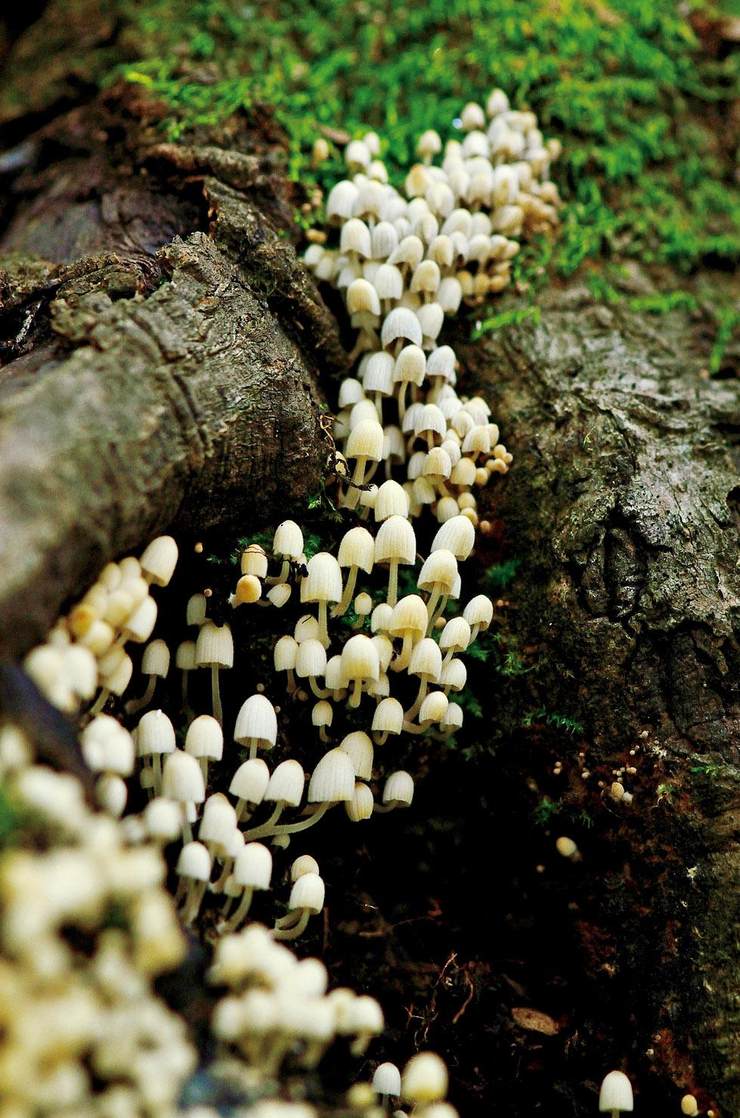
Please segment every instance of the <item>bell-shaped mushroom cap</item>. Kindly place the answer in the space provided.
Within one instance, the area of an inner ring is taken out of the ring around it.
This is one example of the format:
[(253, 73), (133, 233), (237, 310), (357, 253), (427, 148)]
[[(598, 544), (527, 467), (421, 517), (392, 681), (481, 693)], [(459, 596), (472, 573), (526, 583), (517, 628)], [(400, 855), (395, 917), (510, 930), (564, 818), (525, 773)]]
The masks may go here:
[(396, 1097), (400, 1097), (401, 1091), (401, 1074), (399, 1069), (395, 1064), (388, 1062), (380, 1064), (376, 1069), (372, 1081), (372, 1086), (375, 1092), (381, 1095), (387, 1095)]
[(275, 802), (281, 802), (293, 807), (297, 807), (302, 798), (305, 784), (305, 775), (302, 767), (295, 759), (288, 759), (278, 764), (271, 776), (264, 797), (264, 801)]
[(130, 734), (117, 720), (108, 715), (100, 714), (93, 718), (81, 735), (81, 747), (86, 763), (95, 772), (106, 772), (123, 776), (130, 776), (134, 768), (134, 743)]
[(169, 582), (176, 566), (178, 555), (178, 550), (176, 542), (171, 536), (163, 535), (152, 541), (146, 548), (139, 561), (141, 569), (148, 578), (157, 585), (166, 586)]
[(432, 552), (442, 548), (452, 552), (458, 560), (466, 560), (472, 552), (475, 542), (475, 529), (468, 519), (461, 515), (456, 515), (445, 522), (438, 530), (432, 543)]
[(463, 457), (454, 465), (450, 478), (451, 482), (455, 485), (464, 487), (473, 485), (476, 477), (476, 467), (474, 462), (469, 458)]
[(262, 694), (254, 694), (243, 703), (238, 714), (234, 731), (234, 740), (238, 743), (244, 745), (256, 744), (264, 749), (270, 749), (274, 747), (277, 737), (277, 720), (274, 708), (271, 702)]
[(383, 450), (383, 428), (377, 419), (367, 418), (360, 421), (351, 430), (345, 446), (345, 453), (347, 458), (361, 458), (376, 462), (381, 461)]
[(170, 753), (176, 748), (176, 741), (174, 728), (168, 716), (161, 710), (153, 710), (145, 713), (139, 721), (136, 733), (136, 740), (139, 755), (143, 757), (156, 753)]
[(467, 670), (465, 665), (462, 660), (453, 657), (447, 664), (443, 665), (442, 673), (439, 680), (440, 686), (445, 687), (457, 692), (463, 689), (467, 680)]
[[(384, 319), (381, 331), (381, 341), (384, 348), (388, 348), (400, 339), (404, 340), (416, 346), (421, 346), (422, 340), (422, 328), (414, 312), (406, 307), (396, 307)], [(400, 251), (402, 247), (403, 243), (396, 252)], [(394, 263), (399, 261), (391, 259)]]
[(318, 874), (309, 872), (301, 875), (295, 880), (291, 890), (288, 905), (289, 910), (307, 910), (312, 914), (318, 914), (324, 906), (325, 888), (323, 880)]
[(308, 803), (334, 803), (351, 800), (354, 793), (355, 776), (353, 764), (347, 753), (337, 747), (326, 753), (320, 760), (313, 772), (309, 783), (308, 796)]
[(302, 555), (304, 546), (303, 534), (298, 524), (291, 520), (285, 520), (278, 525), (273, 538), (273, 551), (276, 556), (296, 560)]
[(374, 806), (374, 801), (371, 789), (365, 784), (356, 781), (353, 798), (345, 804), (345, 808), (347, 815), (352, 822), (359, 822), (370, 818), (373, 812)]
[(327, 552), (318, 552), (309, 561), (307, 565), (308, 575), (301, 580), (300, 589), (301, 602), (337, 602), (341, 600), (343, 588), (341, 570), (336, 558)]
[(209, 621), (205, 621), (199, 630), (196, 645), (196, 662), (199, 667), (207, 667), (232, 668), (234, 661), (234, 645), (230, 627), (227, 623), (220, 627)]
[(332, 725), (334, 713), (332, 705), (328, 700), (320, 700), (313, 705), (312, 712), (312, 724), (316, 727), (326, 727)]
[(420, 238), (414, 234), (407, 234), (400, 242), (398, 246), (391, 255), (388, 262), (395, 265), (408, 265), (412, 270), (416, 267), (423, 257), (424, 253), (424, 245)]
[(203, 775), (198, 762), (195, 758), (181, 750), (177, 750), (167, 755), (164, 763), (162, 793), (165, 797), (183, 803), (202, 803), (205, 798), (205, 789)]
[[(350, 433), (360, 424), (364, 422), (378, 423), (379, 419), (375, 403), (370, 399), (363, 399), (355, 404), (351, 409), (348, 424)], [(373, 432), (373, 437), (377, 438), (377, 433)]]
[(268, 785), (270, 777), (269, 769), (264, 761), (260, 758), (254, 758), (244, 762), (236, 771), (229, 787), (229, 793), (241, 800), (255, 804), (261, 803)]
[(294, 669), (296, 664), (298, 645), (294, 638), (289, 635), (284, 635), (278, 639), (274, 647), (273, 656), (274, 666), (276, 671), (285, 671)]
[(443, 692), (439, 691), (432, 691), (424, 698), (419, 711), (418, 720), (421, 725), (427, 722), (436, 723), (441, 722), (445, 717), (449, 704), (449, 700)]
[(331, 190), (327, 198), (326, 207), (327, 216), (330, 220), (336, 218), (347, 220), (352, 217), (359, 192), (357, 186), (349, 180), (340, 180)]
[[(398, 301), (403, 295), (403, 275), (396, 265), (389, 263), (384, 263), (378, 269), (373, 278), (373, 284), (380, 299), (384, 301), (389, 300)], [(373, 390), (365, 377), (364, 383), (368, 391)]]
[(371, 355), (368, 361), (363, 374), (363, 387), (366, 392), (377, 392), (385, 396), (393, 394), (393, 372), (394, 362), (392, 356), (386, 352), (382, 351)]
[(354, 597), (353, 606), (354, 610), (358, 617), (365, 617), (369, 616), (373, 609), (373, 601), (371, 596), (366, 592), (361, 592)]
[(206, 618), (207, 598), (201, 593), (197, 593), (190, 596), (187, 603), (186, 612), (186, 621), (187, 625), (202, 625)]
[(399, 600), (393, 610), (388, 632), (395, 637), (403, 636), (407, 631), (418, 638), (424, 634), (429, 620), (425, 603), (419, 595), (407, 595)]
[(375, 634), (371, 639), (378, 652), (381, 673), (387, 671), (393, 656), (393, 645), (389, 638), (383, 634)]
[(349, 530), (343, 537), (340, 544), (338, 555), (338, 562), (341, 567), (350, 567), (355, 566), (367, 573), (372, 570), (374, 559), (374, 539), (366, 528), (358, 526)]
[(238, 828), (235, 810), (226, 797), (220, 793), (215, 793), (208, 797), (205, 802), (199, 826), (198, 835), (200, 841), (206, 843), (212, 843), (220, 847), (223, 851), (227, 850), (231, 843), (233, 832)]
[(372, 256), (371, 237), (367, 225), (361, 220), (357, 218), (352, 218), (342, 226), (340, 237), (340, 249), (342, 253), (354, 253), (364, 258), (368, 258)]
[(400, 702), (396, 698), (388, 697), (381, 700), (376, 707), (371, 728), (373, 732), (384, 733), (400, 734), (403, 726), (404, 711)]
[(490, 599), (483, 595), (477, 595), (468, 602), (463, 611), (463, 616), (470, 626), (478, 625), (480, 629), (487, 629), (493, 617), (493, 604)]
[(363, 386), (359, 380), (352, 377), (343, 379), (339, 388), (338, 403), (341, 409), (351, 407), (361, 400), (365, 399), (365, 395)]
[[(157, 604), (152, 597), (145, 597), (126, 618), (121, 627), (124, 635), (129, 639), (137, 643), (143, 643), (149, 639), (156, 623), (157, 613)], [(92, 647), (90, 643), (90, 630), (83, 639), (83, 643)]]
[(310, 614), (305, 614), (296, 623), (294, 629), (294, 638), (298, 644), (308, 640), (318, 640), (320, 633), (320, 626), (317, 618)]
[(446, 451), (441, 447), (434, 447), (424, 456), (423, 467), (423, 476), (430, 478), (440, 478), (445, 479), (449, 478), (452, 468), (452, 463), (450, 458)]
[(179, 876), (198, 881), (205, 882), (209, 880), (211, 871), (211, 857), (206, 847), (201, 842), (189, 842), (184, 845), (180, 852), (176, 866), (176, 872)]
[(404, 347), (396, 359), (394, 366), (393, 379), (395, 383), (407, 382), (419, 386), (423, 383), (426, 371), (426, 356), (420, 346), (411, 344)]
[(361, 634), (351, 637), (345, 645), (341, 654), (341, 668), (343, 677), (349, 681), (362, 680), (377, 680), (380, 672), (379, 658), (378, 651), (371, 638)]
[(342, 670), (341, 655), (337, 654), (328, 659), (324, 679), (326, 688), (332, 691), (339, 691), (343, 689), (347, 686), (347, 681), (344, 676)]
[(424, 680), (435, 682), (439, 680), (442, 668), (442, 657), (439, 645), (431, 638), (423, 638), (414, 646), (408, 668), (409, 674), (415, 675)]
[(379, 317), (381, 312), (380, 301), (377, 292), (372, 284), (365, 278), (357, 278), (349, 285), (346, 292), (346, 299), (347, 309), (350, 314), (365, 313)]
[(418, 587), (423, 590), (432, 591), (435, 586), (439, 586), (444, 594), (448, 594), (452, 591), (458, 572), (457, 561), (454, 555), (449, 550), (441, 548), (432, 552), (424, 562), (417, 580)]
[(380, 1035), (384, 1027), (384, 1020), (382, 1010), (378, 1002), (370, 996), (363, 995), (354, 999), (347, 1008), (346, 1028), (349, 1033), (361, 1035)]
[(191, 722), (186, 734), (185, 743), (185, 751), (198, 758), (202, 757), (212, 760), (220, 760), (223, 754), (223, 731), (218, 721), (210, 715), (202, 715), (197, 717)]
[(456, 617), (449, 620), (442, 631), (439, 642), (442, 650), (446, 652), (451, 651), (463, 651), (469, 646), (471, 635), (471, 627), (464, 617)]
[(444, 1100), (448, 1087), (448, 1073), (444, 1062), (435, 1053), (426, 1052), (415, 1055), (406, 1065), (402, 1075), (402, 1096), (405, 1101), (420, 1104), (430, 1103)]
[(385, 783), (383, 793), (383, 803), (404, 806), (409, 806), (413, 800), (414, 788), (413, 780), (409, 773), (402, 770), (390, 774)]
[(346, 752), (351, 759), (356, 777), (362, 780), (370, 780), (372, 776), (374, 749), (371, 739), (364, 731), (354, 731), (345, 736), (340, 744), (339, 748)]
[(375, 562), (382, 563), (389, 563), (394, 561), (406, 565), (414, 564), (416, 556), (416, 539), (413, 527), (407, 517), (396, 515), (392, 515), (382, 522), (375, 540)]
[(407, 493), (399, 483), (390, 479), (379, 486), (374, 508), (374, 514), (376, 522), (382, 522), (395, 515), (407, 519), (409, 511), (409, 501)]
[(291, 866), (290, 877), (291, 875), (291, 881), (295, 882), (300, 877), (307, 873), (319, 874), (319, 866), (317, 861), (310, 855), (304, 854), (295, 859)]
[(371, 615), (371, 631), (374, 633), (383, 633), (388, 631), (391, 621), (393, 613), (393, 608), (388, 603), (384, 602), (374, 608)]
[(441, 728), (446, 732), (454, 732), (462, 726), (464, 717), (462, 708), (456, 702), (450, 702), (447, 709), (445, 716), (441, 723)]
[(249, 887), (259, 891), (269, 889), (272, 870), (272, 856), (269, 849), (261, 843), (255, 842), (248, 842), (238, 853), (236, 857), (233, 874), (236, 882), (245, 888)]
[(179, 836), (182, 825), (182, 811), (178, 804), (162, 797), (157, 797), (149, 801), (143, 813), (143, 817), (147, 832), (155, 841), (168, 842)]
[(271, 587), (267, 593), (266, 597), (273, 606), (279, 609), (284, 607), (290, 598), (292, 593), (292, 586), (287, 583), (280, 583)]
[(146, 645), (142, 658), (141, 670), (144, 675), (155, 675), (164, 679), (168, 674), (170, 662), (170, 654), (167, 644), (162, 639), (157, 639)]
[(260, 544), (256, 543), (250, 543), (244, 550), (241, 555), (240, 562), (240, 567), (242, 575), (250, 575), (261, 579), (267, 575), (268, 569), (268, 561), (266, 553)]
[(632, 1112), (634, 1107), (632, 1086), (630, 1081), (624, 1073), (615, 1069), (607, 1074), (601, 1084), (599, 1099), (599, 1112)]
[(304, 641), (298, 645), (295, 667), (296, 673), (299, 678), (306, 678), (323, 676), (326, 670), (327, 660), (326, 650), (319, 640), (310, 639)]

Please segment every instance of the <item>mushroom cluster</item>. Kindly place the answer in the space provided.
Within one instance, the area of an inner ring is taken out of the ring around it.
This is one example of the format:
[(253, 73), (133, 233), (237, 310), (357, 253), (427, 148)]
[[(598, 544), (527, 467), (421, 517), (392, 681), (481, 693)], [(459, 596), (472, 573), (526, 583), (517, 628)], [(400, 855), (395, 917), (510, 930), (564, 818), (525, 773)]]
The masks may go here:
[[(463, 655), (492, 623), (493, 603), (482, 594), (463, 599), (461, 567), (473, 553), (478, 519), (476, 492), (512, 462), (485, 400), (456, 393), (459, 359), (442, 338), (444, 320), (506, 288), (521, 239), (555, 225), (559, 200), (547, 173), (560, 145), (544, 141), (533, 113), (512, 111), (503, 91), (493, 90), (484, 107), (469, 103), (461, 114), (462, 137), (443, 144), (436, 132), (426, 132), (400, 190), (390, 185), (375, 133), (349, 143), (344, 154), (348, 174), (326, 198), (326, 228), (310, 232), (305, 262), (317, 279), (341, 291), (355, 335), (350, 374), (340, 383), (334, 432), (341, 515), (349, 524), (336, 545), (306, 556), (302, 528), (289, 519), (276, 526), (269, 552), (255, 541), (244, 549), (233, 594), (211, 614), (207, 593), (193, 593), (182, 610), (188, 631), (173, 652), (155, 630), (158, 608), (151, 589), (169, 584), (179, 555), (174, 538), (159, 536), (142, 554), (107, 565), (94, 585), (25, 660), (25, 669), (51, 704), (80, 720), (82, 757), (94, 774), (99, 813), (85, 806), (79, 783), (37, 765), (29, 745), (11, 724), (0, 727), (0, 767), (21, 803), (56, 820), (57, 840), (39, 853), (14, 852), (0, 860), (0, 987), (25, 1008), (0, 1019), (0, 1090), (12, 1080), (17, 1115), (169, 1115), (194, 1058), (182, 1024), (151, 993), (151, 980), (183, 957), (181, 924), (205, 926), (215, 945), (210, 979), (229, 992), (218, 1002), (212, 1026), (226, 1061), (238, 1060), (248, 1082), (273, 1080), (287, 1062), (313, 1070), (334, 1038), (345, 1036), (357, 1056), (384, 1027), (375, 999), (342, 989), (327, 993), (327, 971), (317, 959), (298, 960), (282, 942), (297, 939), (324, 906), (324, 882), (314, 858), (304, 852), (276, 871), (273, 863), (294, 839), (339, 806), (352, 824), (412, 804), (414, 776), (394, 766), (390, 745), (405, 734), (448, 740), (464, 723), (458, 698), (468, 679)], [(238, 687), (239, 650), (223, 608), (300, 606), (272, 649), (275, 681), (293, 703), (310, 703), (316, 741), (299, 753), (310, 772), (278, 744), (278, 712), (261, 687), (245, 697)], [(457, 1118), (446, 1099), (447, 1071), (439, 1057), (423, 1052), (400, 1073), (392, 1064), (380, 1065), (373, 1084), (354, 1084), (350, 1108), (374, 1117), (405, 1102), (423, 1118)], [(248, 922), (255, 897), (287, 880), (287, 900), (269, 928)], [(265, 1100), (249, 1111), (260, 1118), (313, 1116), (309, 1105)], [(162, 686), (174, 667), (180, 673), (179, 708), (166, 710), (174, 690)], [(193, 672), (207, 672), (210, 709), (199, 711), (204, 689), (191, 687)], [(64, 937), (77, 927), (87, 947), (75, 953)], [(136, 686), (129, 642), (143, 646)], [(136, 814), (129, 799), (135, 778), (143, 791)], [(102, 1085), (103, 1110), (89, 1094), (92, 1080)], [(174, 899), (163, 888), (166, 864), (176, 885)], [(35, 1027), (42, 1011), (52, 1024)]]
[(118, 822), (86, 805), (79, 780), (34, 763), (30, 744), (17, 727), (7, 722), (0, 730), (0, 771), (6, 796), (30, 833), (30, 842), (0, 855), (0, 1093), (3, 1114), (16, 1118), (137, 1116), (172, 1118), (184, 1082), (197, 1065), (185, 1021), (167, 1007), (152, 989), (155, 978), (181, 964), (186, 952), (185, 938), (164, 885), (166, 865), (155, 845), (130, 847)]

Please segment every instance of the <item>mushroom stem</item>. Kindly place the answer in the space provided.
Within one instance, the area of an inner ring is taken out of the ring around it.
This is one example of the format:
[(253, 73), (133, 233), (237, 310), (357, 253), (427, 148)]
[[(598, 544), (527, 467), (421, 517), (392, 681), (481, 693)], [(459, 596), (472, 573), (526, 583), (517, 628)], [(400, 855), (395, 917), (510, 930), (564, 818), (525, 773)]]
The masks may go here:
[(264, 823), (257, 827), (244, 832), (245, 840), (251, 841), (256, 838), (260, 838), (267, 834), (271, 834), (273, 830), (274, 825), (278, 820), (285, 808), (285, 802), (278, 801), (270, 817)]
[(316, 681), (316, 676), (309, 676), (309, 682), (310, 688), (315, 697), (319, 699), (325, 699), (329, 698), (331, 694), (330, 690), (321, 688)]
[(408, 387), (408, 380), (402, 381), (398, 397), (398, 409), (399, 417), (401, 421), (404, 419), (406, 408), (406, 395)]
[(427, 611), (429, 622), (427, 629), (427, 635), (430, 633), (433, 622), (434, 612), (437, 607), (441, 594), (441, 587), (439, 583), (435, 583), (432, 588), (430, 597), (427, 603)]
[(352, 691), (348, 701), (348, 706), (353, 709), (359, 707), (361, 699), (362, 690), (361, 679), (354, 679), (352, 682)]
[(350, 568), (341, 601), (336, 605), (332, 611), (332, 617), (337, 617), (343, 615), (347, 610), (352, 599), (356, 583), (358, 571), (358, 567), (353, 564)]
[(398, 588), (398, 568), (399, 564), (397, 560), (391, 559), (389, 565), (389, 572), (387, 598), (387, 604), (393, 608), (397, 604)]
[(183, 712), (188, 713), (190, 710), (188, 693), (189, 685), (189, 671), (186, 669), (182, 669), (181, 674), (181, 700)]
[[(329, 808), (333, 806), (333, 802), (327, 802), (321, 804), (313, 810), (309, 817), (298, 822), (290, 824), (283, 824), (273, 827), (266, 836), (260, 827), (258, 837), (270, 837), (274, 835), (288, 835), (300, 832), (312, 826), (316, 823), (325, 815)], [(248, 838), (252, 838), (251, 833)]]
[(402, 647), (398, 656), (392, 661), (390, 666), (392, 670), (397, 672), (403, 670), (408, 666), (413, 648), (413, 637), (411, 632), (407, 630), (404, 633)]
[(238, 906), (229, 919), (218, 926), (218, 931), (222, 933), (228, 933), (234, 931), (246, 917), (252, 902), (254, 891), (252, 887), (246, 887)]
[(110, 694), (110, 689), (103, 687), (95, 702), (88, 712), (89, 717), (93, 717), (101, 711), (105, 705)]
[(219, 678), (219, 667), (215, 664), (211, 666), (211, 687), (213, 714), (219, 724), (223, 725), (223, 712), (220, 693)]
[(234, 863), (234, 858), (225, 858), (221, 873), (215, 882), (212, 882), (209, 887), (210, 892), (215, 893), (219, 893), (223, 892), (225, 884), (233, 869)]
[(182, 919), (185, 924), (189, 925), (193, 923), (197, 916), (204, 896), (207, 882), (192, 881), (187, 891), (185, 903), (182, 913)]
[(154, 785), (153, 789), (154, 795), (159, 795), (162, 787), (162, 753), (154, 753), (152, 758), (153, 762)]
[(355, 508), (359, 500), (360, 488), (364, 482), (365, 472), (367, 461), (366, 456), (359, 456), (356, 460), (356, 462), (350, 484), (342, 502), (345, 507), (351, 508)]
[(138, 699), (133, 699), (126, 703), (125, 708), (126, 713), (130, 714), (134, 713), (148, 705), (152, 699), (155, 691), (157, 676), (153, 674), (149, 674), (147, 686), (142, 696)]
[(329, 647), (330, 642), (328, 633), (327, 614), (327, 602), (323, 600), (318, 603), (318, 612), (319, 634), (318, 638), (325, 649)]
[(419, 710), (427, 692), (428, 685), (428, 681), (425, 677), (421, 679), (416, 700), (412, 706), (405, 714), (405, 720), (411, 722), (415, 717)]
[(277, 928), (273, 929), (273, 938), (276, 940), (292, 940), (297, 938), (305, 931), (310, 917), (310, 913), (308, 909), (303, 909), (300, 918), (296, 924), (287, 928)]

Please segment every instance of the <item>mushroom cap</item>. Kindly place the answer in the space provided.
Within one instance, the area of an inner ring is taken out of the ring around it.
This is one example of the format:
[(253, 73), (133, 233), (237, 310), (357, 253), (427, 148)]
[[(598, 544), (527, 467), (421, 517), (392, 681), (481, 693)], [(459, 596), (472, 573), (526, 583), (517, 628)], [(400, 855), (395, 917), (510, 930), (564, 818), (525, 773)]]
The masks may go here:
[(409, 632), (419, 637), (425, 633), (429, 621), (425, 601), (418, 595), (407, 595), (399, 600), (393, 610), (388, 630), (391, 636), (397, 637)]
[(408, 519), (409, 509), (409, 502), (408, 495), (401, 485), (396, 481), (389, 479), (381, 484), (378, 490), (374, 508), (374, 514), (376, 522), (382, 522), (395, 515)]
[(403, 806), (409, 806), (413, 800), (414, 790), (413, 780), (408, 772), (400, 770), (390, 774), (385, 782), (382, 799), (384, 804), (397, 804)]
[(198, 758), (202, 757), (211, 760), (220, 760), (223, 754), (223, 730), (218, 721), (210, 715), (202, 715), (195, 718), (190, 724), (187, 731), (185, 741), (185, 751)]
[(229, 787), (229, 792), (234, 796), (249, 803), (258, 804), (262, 802), (270, 777), (270, 772), (265, 762), (260, 758), (252, 758), (242, 763), (234, 774)]
[(634, 1106), (632, 1085), (629, 1079), (622, 1071), (614, 1070), (606, 1075), (601, 1085), (599, 1097), (599, 1112), (617, 1111), (626, 1112), (632, 1112)]
[(383, 450), (383, 428), (375, 417), (361, 419), (351, 430), (345, 446), (345, 454), (347, 458), (361, 458), (376, 462), (381, 461)]
[(439, 645), (431, 638), (425, 637), (414, 646), (408, 668), (409, 674), (418, 676), (422, 680), (426, 680), (430, 682), (438, 682), (442, 669), (442, 657)]
[(459, 659), (453, 657), (447, 664), (443, 665), (442, 673), (440, 677), (440, 686), (445, 687), (457, 692), (463, 689), (467, 680), (467, 670), (465, 664)]
[(216, 793), (209, 796), (205, 802), (198, 830), (198, 837), (201, 842), (214, 844), (219, 847), (225, 854), (231, 845), (233, 833), (237, 828), (236, 810), (222, 793)]
[(372, 776), (374, 749), (372, 741), (364, 731), (355, 731), (346, 735), (340, 744), (339, 748), (346, 752), (351, 759), (356, 777), (362, 780), (370, 780)]
[[(422, 328), (414, 312), (406, 307), (396, 307), (385, 317), (381, 330), (381, 343), (385, 349), (400, 339), (403, 339), (416, 346), (421, 346), (422, 340)], [(402, 258), (396, 258), (408, 238), (405, 238), (391, 258), (390, 263), (398, 263)], [(420, 250), (423, 252), (423, 245)]]
[(319, 700), (313, 705), (312, 712), (312, 724), (316, 727), (326, 727), (332, 725), (334, 713), (332, 705), (328, 700)]
[(477, 595), (468, 602), (464, 609), (463, 614), (464, 619), (472, 626), (477, 624), (481, 629), (485, 629), (489, 626), (493, 616), (493, 604), (491, 600), (484, 595)]
[(327, 653), (320, 641), (316, 639), (308, 639), (298, 645), (295, 666), (296, 675), (300, 678), (306, 678), (323, 676), (325, 672), (327, 663)]
[(304, 854), (295, 859), (291, 866), (291, 881), (295, 882), (300, 877), (307, 873), (319, 874), (319, 865), (315, 858), (308, 854)]
[(380, 672), (379, 656), (378, 650), (371, 639), (363, 634), (359, 634), (350, 638), (344, 646), (341, 655), (341, 667), (342, 675), (349, 681), (364, 680), (377, 680)]
[(219, 626), (210, 621), (205, 621), (200, 627), (196, 643), (196, 664), (200, 667), (232, 668), (234, 661), (234, 647), (230, 626), (226, 624)]
[(323, 880), (317, 873), (309, 872), (301, 875), (295, 880), (291, 890), (288, 904), (289, 910), (306, 909), (312, 914), (318, 914), (324, 906), (325, 888)]
[(475, 542), (475, 529), (468, 519), (461, 515), (456, 515), (446, 521), (438, 530), (432, 543), (432, 552), (441, 549), (445, 549), (453, 553), (458, 560), (466, 560), (472, 552)]
[(373, 732), (384, 733), (400, 734), (403, 726), (404, 712), (401, 704), (396, 698), (388, 697), (381, 700), (376, 707), (371, 728)]
[(343, 588), (341, 570), (336, 558), (327, 552), (317, 552), (308, 562), (307, 566), (308, 574), (301, 580), (300, 589), (301, 602), (330, 602), (335, 603), (341, 600)]
[(202, 882), (209, 881), (211, 870), (211, 857), (206, 847), (201, 842), (189, 842), (184, 845), (180, 852), (176, 866), (176, 873), (180, 876)]
[(365, 784), (358, 781), (355, 784), (355, 788), (353, 798), (345, 804), (345, 808), (347, 815), (352, 822), (359, 822), (371, 818), (374, 807), (374, 799), (371, 789)]
[(202, 803), (205, 798), (205, 789), (203, 777), (198, 761), (189, 754), (181, 750), (176, 750), (167, 755), (164, 763), (162, 787), (162, 794), (167, 798), (186, 803)]
[(402, 1075), (402, 1097), (408, 1102), (425, 1104), (444, 1100), (448, 1086), (448, 1074), (446, 1066), (439, 1056), (430, 1051), (416, 1054), (406, 1065)]
[(381, 523), (375, 542), (375, 563), (389, 563), (393, 561), (405, 565), (410, 565), (415, 562), (416, 554), (416, 539), (413, 527), (406, 517), (398, 515), (391, 515)]
[(138, 752), (141, 757), (157, 753), (172, 753), (176, 747), (176, 740), (174, 728), (168, 716), (161, 710), (152, 710), (145, 713), (139, 721), (136, 733), (136, 739)]
[(178, 553), (177, 545), (173, 537), (166, 535), (158, 537), (149, 544), (141, 556), (139, 562), (141, 569), (156, 585), (165, 586), (169, 583), (177, 563)]
[(458, 572), (457, 560), (451, 551), (441, 548), (432, 552), (424, 562), (417, 580), (418, 587), (423, 590), (432, 591), (435, 586), (439, 586), (443, 593), (448, 594), (452, 591)]
[(250, 887), (257, 890), (269, 890), (272, 871), (272, 856), (270, 850), (262, 844), (257, 842), (248, 842), (238, 853), (235, 860), (233, 875), (236, 882), (243, 887)]
[(445, 625), (440, 636), (440, 648), (446, 652), (451, 650), (458, 651), (464, 651), (470, 643), (471, 633), (470, 625), (464, 617), (456, 617), (449, 620)]
[(164, 679), (168, 674), (170, 662), (170, 652), (165, 640), (157, 639), (147, 643), (142, 657), (141, 668), (142, 673), (146, 675), (155, 675)]
[(374, 560), (374, 539), (366, 528), (358, 526), (349, 530), (343, 537), (340, 544), (338, 554), (338, 562), (341, 567), (351, 567), (355, 566), (367, 573), (371, 572)]
[(426, 722), (442, 722), (447, 712), (449, 704), (449, 700), (443, 692), (439, 691), (435, 691), (429, 693), (422, 702), (418, 717), (420, 725)]
[(186, 621), (187, 625), (200, 625), (205, 621), (206, 615), (207, 601), (205, 597), (202, 593), (197, 593), (190, 596), (187, 603), (186, 612)]
[(254, 694), (243, 703), (238, 714), (234, 731), (234, 739), (237, 743), (246, 745), (255, 743), (265, 749), (270, 749), (274, 747), (277, 737), (277, 718), (272, 704), (263, 694)]
[(281, 802), (293, 807), (297, 807), (303, 796), (305, 781), (305, 775), (302, 766), (295, 759), (287, 759), (279, 764), (272, 773), (266, 790), (264, 794), (264, 800), (271, 802)]
[(386, 1062), (379, 1065), (375, 1070), (372, 1081), (372, 1086), (376, 1093), (383, 1095), (390, 1095), (395, 1097), (399, 1097), (401, 1093), (401, 1074), (399, 1069), (394, 1063)]
[(278, 525), (273, 538), (273, 551), (276, 556), (297, 560), (303, 552), (304, 546), (303, 534), (298, 524), (291, 520), (285, 520)]
[(273, 658), (274, 666), (276, 671), (285, 671), (294, 669), (296, 664), (298, 644), (292, 636), (288, 635), (284, 635), (277, 640), (273, 652)]
[(308, 791), (308, 803), (334, 803), (351, 800), (354, 794), (355, 774), (352, 762), (348, 754), (339, 748), (334, 748), (326, 753), (319, 761), (311, 776)]

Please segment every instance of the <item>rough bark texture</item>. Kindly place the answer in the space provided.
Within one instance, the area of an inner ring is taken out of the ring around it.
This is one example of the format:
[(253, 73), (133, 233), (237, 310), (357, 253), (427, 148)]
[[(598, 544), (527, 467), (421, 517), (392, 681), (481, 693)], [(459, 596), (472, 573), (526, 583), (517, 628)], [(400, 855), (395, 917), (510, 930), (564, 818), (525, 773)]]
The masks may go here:
[[(645, 914), (632, 929), (629, 914), (595, 890), (590, 915), (581, 925), (584, 967), (604, 996), (627, 984), (646, 1013), (658, 1063), (677, 1083), (707, 1089), (725, 1115), (740, 1113), (740, 1042), (735, 945), (740, 789), (737, 766), (740, 737), (737, 542), (738, 469), (732, 450), (740, 425), (737, 385), (707, 380), (687, 317), (653, 318), (594, 305), (585, 289), (573, 287), (544, 298), (540, 323), (502, 330), (466, 353), (503, 426), (517, 465), (490, 500), (488, 514), (505, 537), (505, 553), (522, 561), (508, 625), (529, 670), (496, 686), (495, 705), (486, 712), (502, 737), (521, 731), (523, 712), (560, 712), (578, 721), (591, 782), (568, 778), (561, 798), (572, 809), (600, 810), (608, 834), (628, 847), (618, 881), (633, 894), (627, 909)], [(631, 811), (604, 813), (597, 778), (610, 785), (617, 765), (637, 768), (623, 779), (636, 796)], [(604, 982), (604, 958), (612, 956), (615, 969)]]
[[(65, 598), (92, 576), (101, 563), (169, 525), (200, 529), (274, 517), (275, 508), (299, 507), (321, 483), (327, 450), (318, 424), (317, 367), (337, 368), (343, 358), (332, 321), (297, 262), (292, 246), (276, 232), (288, 209), (268, 156), (248, 156), (211, 145), (200, 149), (152, 143), (135, 115), (123, 144), (110, 139), (123, 114), (137, 110), (113, 97), (50, 124), (29, 144), (26, 169), (14, 181), (15, 210), (0, 242), (9, 264), (0, 277), (3, 347), (7, 362), (0, 374), (0, 526), (3, 577), (0, 592), (0, 626), (4, 654), (18, 654), (45, 631)], [(260, 190), (272, 199), (259, 208)]]

